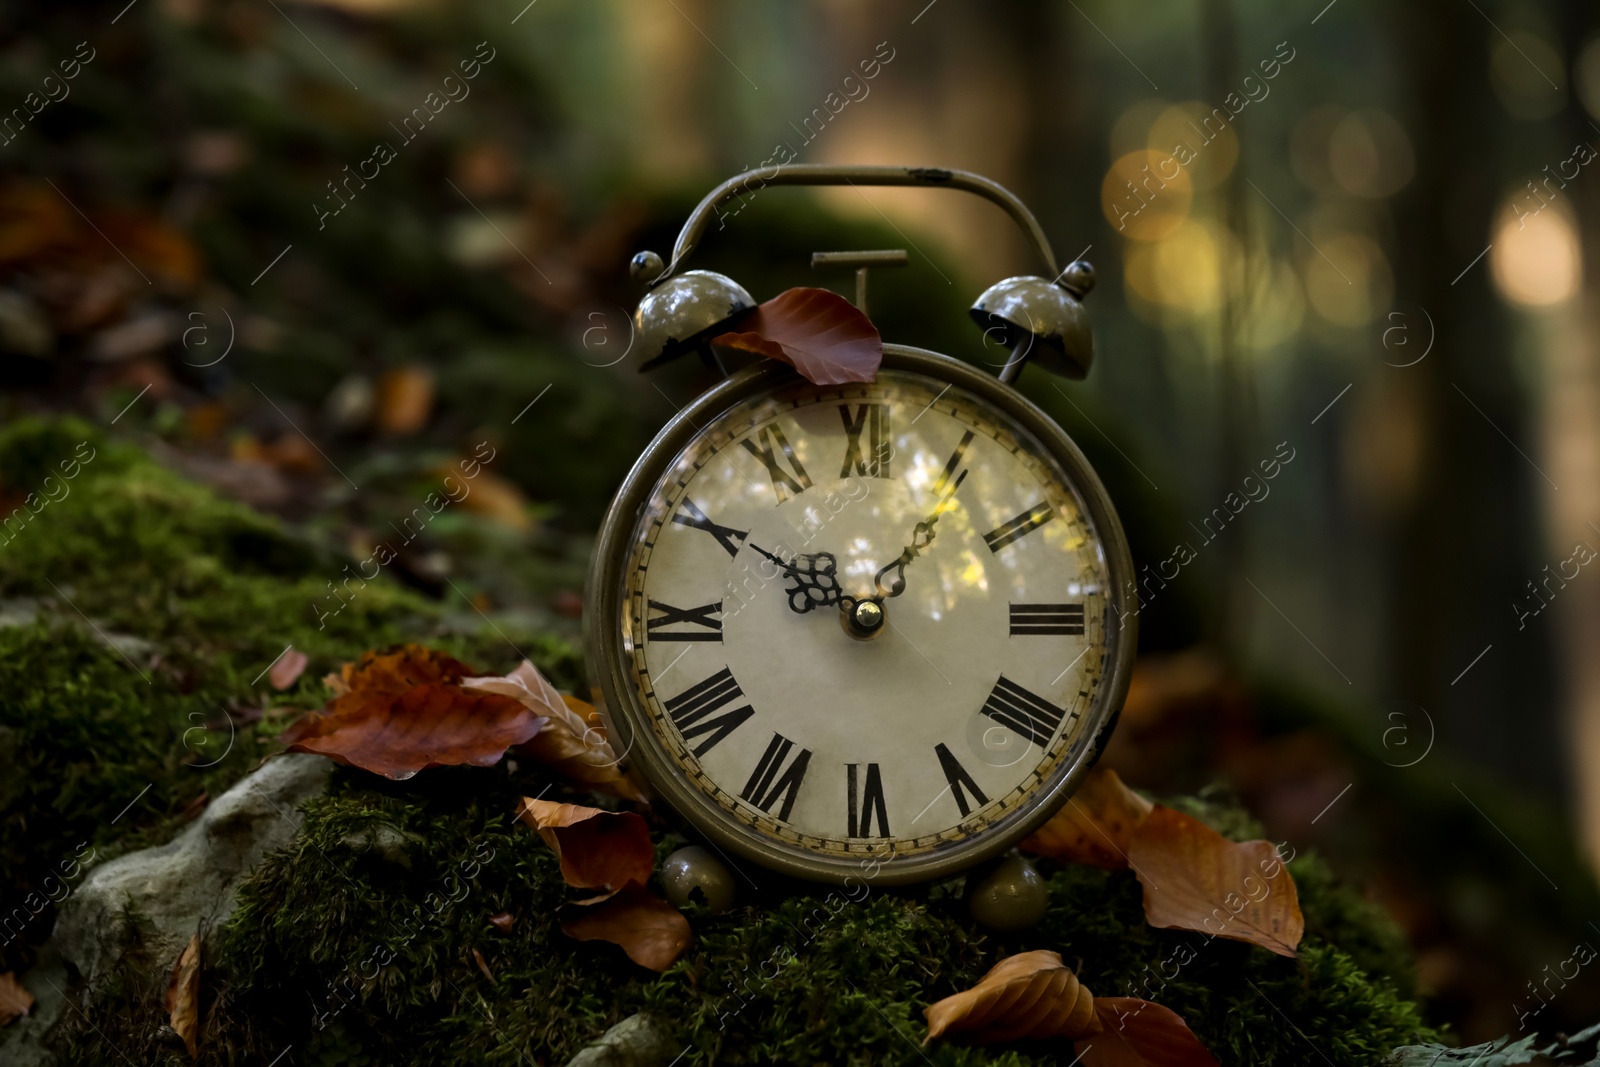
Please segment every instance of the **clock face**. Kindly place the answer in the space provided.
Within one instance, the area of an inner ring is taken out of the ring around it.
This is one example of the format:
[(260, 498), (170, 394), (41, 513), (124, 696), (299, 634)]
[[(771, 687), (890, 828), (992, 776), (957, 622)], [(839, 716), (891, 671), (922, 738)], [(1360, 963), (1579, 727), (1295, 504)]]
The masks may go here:
[[(1002, 409), (953, 384), (886, 364), (873, 384), (822, 387), (796, 382), (739, 399), (708, 418), (655, 482), (625, 545), (618, 582), (622, 685), (631, 688), (629, 745), (650, 748), (651, 765), (689, 785), (701, 817), (722, 824), (723, 840), (758, 840), (760, 854), (793, 856), (793, 868), (872, 855), (902, 858), (961, 849), (1025, 818), (1084, 754), (1106, 720), (1118, 622), (1104, 537), (1065, 465)], [(849, 625), (850, 608), (867, 600), (881, 607), (882, 625), (871, 631)]]

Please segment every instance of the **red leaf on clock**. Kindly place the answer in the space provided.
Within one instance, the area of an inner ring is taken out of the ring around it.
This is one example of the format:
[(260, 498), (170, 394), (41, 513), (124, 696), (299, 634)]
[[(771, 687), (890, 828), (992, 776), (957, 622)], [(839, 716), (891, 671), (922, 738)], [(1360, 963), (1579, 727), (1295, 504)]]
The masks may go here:
[(792, 288), (755, 307), (736, 322), (737, 329), (711, 339), (715, 345), (746, 351), (790, 364), (806, 379), (819, 386), (874, 381), (883, 357), (882, 336), (866, 315), (844, 298), (825, 289)]
[(535, 830), (558, 856), (563, 878), (570, 887), (620, 890), (630, 882), (646, 883), (654, 869), (655, 855), (647, 824), (640, 815), (630, 812), (611, 812), (595, 808), (523, 797), (517, 808), (517, 817)]

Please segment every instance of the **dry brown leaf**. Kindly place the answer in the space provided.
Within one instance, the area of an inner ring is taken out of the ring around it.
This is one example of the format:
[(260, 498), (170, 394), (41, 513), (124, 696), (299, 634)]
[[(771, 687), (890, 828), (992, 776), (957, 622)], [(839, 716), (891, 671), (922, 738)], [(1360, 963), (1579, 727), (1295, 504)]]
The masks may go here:
[[(464, 510), (484, 517), (516, 531), (526, 531), (532, 528), (533, 522), (527, 509), (529, 499), (514, 482), (483, 469), (471, 482), (469, 492), (460, 499), (460, 507)], [(454, 468), (442, 468), (443, 473), (454, 475)]]
[(603, 940), (619, 945), (636, 964), (660, 972), (666, 970), (692, 941), (688, 920), (675, 907), (639, 883), (631, 883), (619, 892), (591, 906), (573, 905), (563, 908), (562, 931), (578, 941)]
[(509, 933), (513, 926), (515, 920), (513, 914), (508, 911), (501, 911), (489, 917), (488, 922), (503, 933)]
[(17, 979), (11, 971), (0, 974), (0, 1027), (8, 1025), (20, 1017), (30, 1014), (36, 999)]
[(943, 999), (924, 1009), (929, 1031), (923, 1044), (948, 1034), (969, 1042), (983, 1044), (1032, 1038), (1064, 1037), (1073, 1039), (1098, 1034), (1101, 1026), (1094, 1010), (1094, 998), (1054, 951), (1037, 950), (1014, 955), (999, 962), (972, 988)]
[(1113, 769), (1099, 768), (1090, 773), (1083, 785), (1052, 818), (1019, 845), (1022, 850), (1066, 862), (1083, 864), (1111, 870), (1126, 869), (1127, 851), (1134, 830), (1154, 806), (1127, 787)]
[(432, 410), (434, 397), (434, 375), (428, 368), (417, 364), (387, 370), (378, 377), (375, 388), (376, 398), (375, 418), (379, 429), (389, 434), (408, 435), (416, 432), (425, 426)]
[(1218, 1067), (1217, 1062), (1198, 1040), (1179, 1015), (1167, 1008), (1138, 998), (1095, 998), (1094, 1007), (1103, 1029), (1095, 1038), (1078, 1041), (1076, 1049), (1083, 1067)]
[(339, 674), (325, 679), (336, 691), (336, 695), (357, 690), (368, 690), (398, 694), (413, 686), (427, 682), (454, 684), (475, 673), (471, 667), (444, 653), (415, 644), (409, 644), (386, 650), (365, 652), (356, 663), (343, 665)]
[(475, 961), (479, 969), (491, 982), (497, 984), (497, 980), (493, 974), (480, 950), (474, 947), (471, 951)]
[(281, 736), (290, 751), (314, 752), (398, 780), (433, 766), (454, 765), (493, 766), (511, 746), (524, 743), (536, 735), (546, 721), (517, 700), (442, 682), (416, 680), (430, 677), (455, 680), (470, 669), (447, 656), (408, 647), (399, 654), (368, 655), (353, 668), (347, 664), (342, 680), (347, 691), (330, 702), (325, 711), (309, 714), (287, 728)]
[(1294, 957), (1305, 928), (1294, 882), (1271, 841), (1232, 842), (1193, 818), (1159, 805), (1135, 829), (1127, 855), (1143, 886), (1146, 919), (1154, 927), (1190, 930), (1259, 945), (1282, 956)]
[(714, 337), (712, 344), (750, 352), (787, 363), (813, 384), (826, 385), (874, 381), (883, 356), (882, 338), (868, 317), (847, 300), (825, 289), (792, 288), (761, 304), (738, 319), (735, 330)]
[(201, 941), (200, 933), (196, 932), (177, 960), (171, 973), (165, 999), (165, 1005), (173, 1029), (183, 1041), (191, 1059), (197, 1058), (197, 1044), (200, 1019), (200, 975)]
[(304, 671), (309, 661), (306, 654), (290, 646), (274, 664), (269, 672), (268, 679), (273, 688), (282, 691), (293, 685)]
[(655, 855), (647, 824), (640, 815), (630, 812), (610, 812), (600, 809), (523, 797), (517, 808), (518, 818), (535, 830), (559, 857), (563, 879), (572, 887), (619, 890), (630, 882), (646, 883), (654, 869)]
[(464, 687), (514, 698), (535, 713), (549, 718), (547, 725), (529, 742), (519, 747), (520, 752), (586, 787), (640, 803), (648, 803), (639, 788), (620, 770), (619, 759), (610, 746), (596, 709), (584, 702), (561, 694), (526, 660), (507, 676), (467, 678), (462, 681)]

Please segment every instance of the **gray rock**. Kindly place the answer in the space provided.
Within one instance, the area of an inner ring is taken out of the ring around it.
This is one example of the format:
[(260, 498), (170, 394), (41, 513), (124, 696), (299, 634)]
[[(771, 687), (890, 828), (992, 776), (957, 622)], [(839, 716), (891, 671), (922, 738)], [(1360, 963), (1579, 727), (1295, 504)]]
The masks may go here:
[(58, 951), (91, 985), (127, 956), (139, 961), (152, 977), (165, 979), (168, 970), (198, 928), (217, 936), (232, 911), (236, 888), (266, 853), (288, 844), (301, 826), (300, 804), (325, 791), (333, 765), (324, 756), (291, 754), (272, 759), (210, 803), (206, 810), (167, 844), (124, 855), (94, 868), (62, 907), (53, 936)]
[(566, 1067), (666, 1067), (680, 1051), (670, 1029), (660, 1020), (646, 1013), (638, 1013), (623, 1020), (608, 1030), (595, 1042), (582, 1049), (567, 1063)]

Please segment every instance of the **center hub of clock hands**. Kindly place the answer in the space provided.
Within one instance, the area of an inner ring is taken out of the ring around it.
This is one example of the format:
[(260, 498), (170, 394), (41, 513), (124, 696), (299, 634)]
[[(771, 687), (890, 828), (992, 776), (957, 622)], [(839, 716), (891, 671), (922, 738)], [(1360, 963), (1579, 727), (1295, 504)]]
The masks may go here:
[[(964, 468), (943, 491), (938, 503), (927, 518), (915, 525), (910, 541), (895, 560), (881, 568), (874, 576), (875, 597), (857, 597), (844, 593), (839, 581), (837, 556), (829, 552), (798, 554), (789, 562), (751, 542), (750, 548), (779, 566), (790, 582), (785, 590), (791, 610), (800, 615), (818, 608), (838, 606), (841, 624), (850, 636), (863, 640), (871, 639), (881, 633), (887, 622), (885, 600), (901, 595), (906, 587), (905, 568), (925, 551), (935, 537), (935, 528), (940, 517), (954, 506), (954, 497), (967, 473)], [(892, 572), (894, 577), (887, 585), (883, 579)]]

